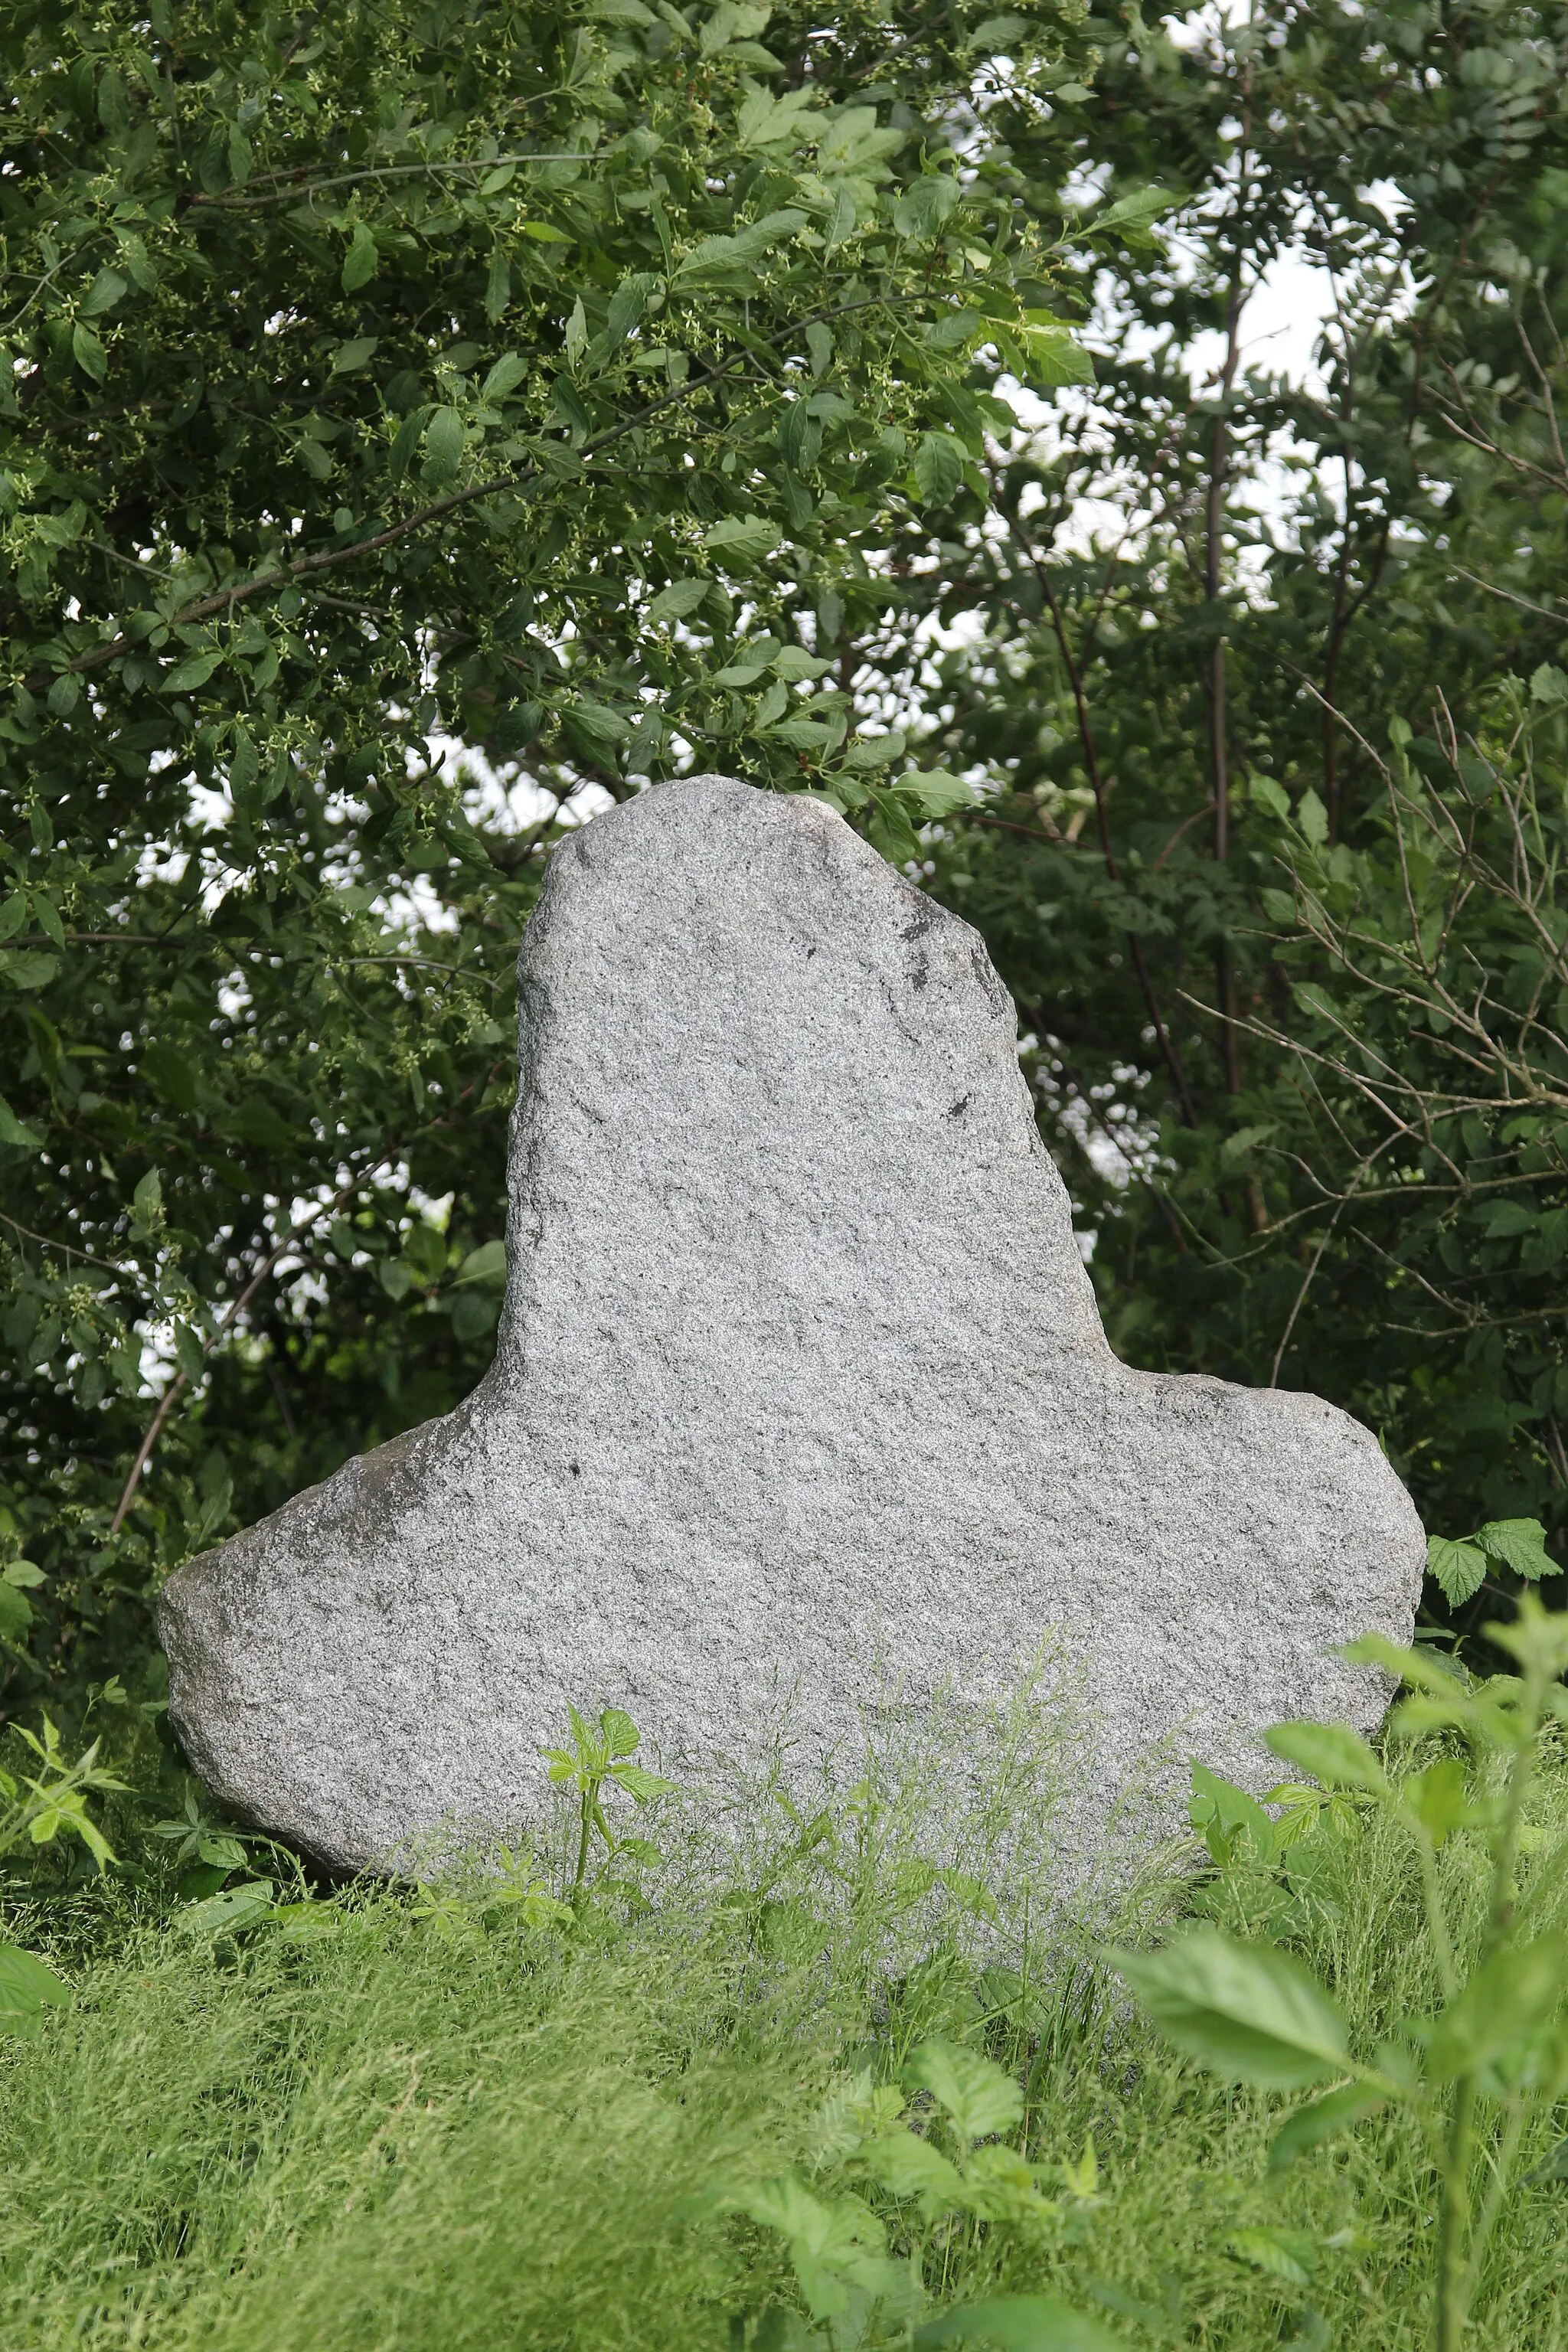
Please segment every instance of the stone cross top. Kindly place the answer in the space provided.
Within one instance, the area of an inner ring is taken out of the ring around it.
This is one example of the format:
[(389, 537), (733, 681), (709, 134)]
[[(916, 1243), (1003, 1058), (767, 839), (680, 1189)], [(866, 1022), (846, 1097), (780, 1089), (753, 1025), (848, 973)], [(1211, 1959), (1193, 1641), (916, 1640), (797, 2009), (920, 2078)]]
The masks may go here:
[(539, 1815), (542, 1746), (560, 1738), (567, 1703), (626, 1706), (669, 1768), (745, 1749), (775, 1694), (809, 1753), (854, 1755), (865, 1707), (997, 1688), (1058, 1628), (1100, 1728), (1100, 1783), (1080, 1792), (1085, 1820), (1162, 1737), (1257, 1787), (1267, 1766), (1259, 1727), (1302, 1712), (1376, 1723), (1385, 1690), (1330, 1651), (1367, 1627), (1408, 1640), (1424, 1549), (1415, 1509), (1369, 1432), (1315, 1397), (1130, 1370), (1111, 1353), (1017, 1064), (1015, 1011), (975, 932), (899, 877), (828, 808), (710, 775), (658, 787), (598, 818), (559, 847), (521, 952), (521, 1076), (510, 1145), (508, 1294), (492, 1369), (461, 1407), (378, 1448), (171, 1579), (161, 1604), (173, 1718), (197, 1771), (236, 1810), (340, 1865), (374, 1865), (439, 1824), (494, 1833)]

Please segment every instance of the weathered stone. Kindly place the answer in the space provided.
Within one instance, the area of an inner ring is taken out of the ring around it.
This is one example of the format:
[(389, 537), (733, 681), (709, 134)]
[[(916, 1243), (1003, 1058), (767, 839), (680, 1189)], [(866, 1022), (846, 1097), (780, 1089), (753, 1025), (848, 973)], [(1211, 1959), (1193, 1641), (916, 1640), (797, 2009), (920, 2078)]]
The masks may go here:
[(710, 777), (659, 787), (600, 818), (558, 850), (521, 956), (521, 1074), (511, 1143), (508, 1296), (492, 1370), (461, 1408), (376, 1450), (172, 1579), (162, 1605), (174, 1720), (201, 1776), (228, 1804), (338, 1864), (374, 1864), (435, 1824), (505, 1830), (539, 1814), (542, 1745), (560, 1737), (566, 1703), (625, 1705), (677, 1769), (747, 1747), (769, 1705), (789, 1697), (801, 1748), (826, 1756), (892, 1687), (913, 1712), (943, 1688), (982, 1694), (1060, 1628), (1101, 1736), (1080, 1819), (1098, 1819), (1114, 1783), (1163, 1738), (1257, 1787), (1268, 1768), (1258, 1727), (1303, 1712), (1376, 1723), (1385, 1690), (1329, 1651), (1367, 1626), (1408, 1639), (1424, 1547), (1415, 1511), (1370, 1433), (1315, 1397), (1131, 1371), (1111, 1355), (1016, 1061), (1015, 1011), (975, 933), (897, 876), (827, 808)]

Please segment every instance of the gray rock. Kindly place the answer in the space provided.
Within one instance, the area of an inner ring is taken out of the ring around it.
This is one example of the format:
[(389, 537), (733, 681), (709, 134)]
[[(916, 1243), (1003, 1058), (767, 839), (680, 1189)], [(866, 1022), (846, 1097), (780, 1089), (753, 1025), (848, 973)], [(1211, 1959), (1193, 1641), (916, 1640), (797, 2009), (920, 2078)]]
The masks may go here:
[(677, 1770), (754, 1743), (766, 1710), (789, 1699), (799, 1752), (820, 1759), (857, 1747), (864, 1710), (994, 1691), (1058, 1628), (1100, 1732), (1095, 1779), (1079, 1790), (1080, 1825), (1102, 1819), (1111, 1790), (1162, 1738), (1258, 1787), (1270, 1773), (1258, 1729), (1299, 1713), (1377, 1723), (1386, 1689), (1328, 1653), (1365, 1627), (1409, 1639), (1424, 1549), (1415, 1509), (1368, 1431), (1315, 1397), (1131, 1371), (1112, 1356), (1017, 1064), (1015, 1011), (975, 932), (910, 886), (826, 807), (710, 776), (651, 789), (561, 846), (521, 953), (521, 1079), (511, 1141), (508, 1294), (492, 1370), (459, 1410), (377, 1449), (171, 1579), (161, 1607), (174, 1721), (197, 1771), (228, 1805), (339, 1865), (375, 1864), (437, 1823), (493, 1832), (539, 1816), (542, 1746), (561, 1737), (566, 1703), (626, 1706)]

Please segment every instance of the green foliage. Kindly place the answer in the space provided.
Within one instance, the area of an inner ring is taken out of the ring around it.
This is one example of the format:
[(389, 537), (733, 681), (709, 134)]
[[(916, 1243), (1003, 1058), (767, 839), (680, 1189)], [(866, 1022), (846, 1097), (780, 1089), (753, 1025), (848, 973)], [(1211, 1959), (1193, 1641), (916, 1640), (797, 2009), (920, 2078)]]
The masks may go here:
[(363, 1447), (458, 1401), (483, 1367), (500, 1308), (505, 1121), (513, 1085), (513, 957), (550, 844), (596, 805), (691, 761), (837, 795), (894, 856), (966, 789), (936, 770), (881, 781), (886, 732), (863, 735), (838, 674), (833, 615), (904, 524), (981, 481), (990, 437), (1010, 433), (998, 371), (1047, 386), (1083, 364), (1047, 306), (1055, 234), (1033, 217), (1009, 147), (1074, 20), (1030, 0), (994, 57), (977, 6), (945, 9), (909, 39), (874, 8), (494, 5), (433, 0), (313, 15), (285, 5), (57, 9), (26, 0), (0, 30), (9, 104), (0, 139), (0, 993), (12, 1045), (0, 1087), (0, 1541), (1, 1684), (13, 1697), (120, 1666), (150, 1688), (146, 1602), (167, 1570)]
[[(8, 2177), (0, 2331), (29, 2346), (156, 2344), (162, 2352), (513, 2343), (797, 2352), (968, 2343), (1060, 2352), (1165, 2345), (1369, 2344), (1411, 2352), (1430, 2343), (1434, 2173), (1468, 2067), (1474, 2071), (1472, 2180), (1488, 2239), (1470, 2336), (1493, 2352), (1560, 2340), (1562, 2126), (1551, 2114), (1561, 2028), (1568, 1803), (1558, 1683), (1542, 1684), (1538, 1616), (1527, 1622), (1512, 1683), (1476, 1683), (1422, 1648), (1409, 1655), (1410, 1694), (1472, 1709), (1469, 1736), (1407, 1722), (1384, 1759), (1387, 1794), (1339, 1786), (1285, 1805), (1286, 1842), (1268, 1858), (1245, 1841), (1205, 1874), (1128, 1900), (1115, 1928), (1137, 1965), (1184, 1953), (1183, 2015), (1217, 2020), (1214, 2074), (1169, 2047), (1091, 1958), (1107, 1916), (1083, 1895), (1042, 1934), (1050, 1777), (1023, 1776), (967, 1712), (961, 1733), (984, 1781), (973, 1819), (934, 1849), (911, 1810), (946, 1757), (870, 1759), (862, 1782), (804, 1817), (773, 1794), (724, 1790), (710, 1811), (684, 1798), (652, 1911), (605, 1894), (580, 1912), (549, 1895), (528, 1858), (496, 1858), (422, 1889), (237, 1881), (218, 1902), (181, 1896), (180, 1840), (115, 1827), (124, 1863), (71, 1885), (47, 1850), (12, 1918), (74, 1996), (43, 1999), (0, 2074), (0, 2155)], [(1274, 2031), (1289, 2067), (1333, 2016), (1350, 2063), (1300, 2092), (1235, 2086), (1236, 1996), (1250, 1967), (1249, 2029)], [(1424, 1839), (1434, 1770), (1458, 1768), (1470, 1818)], [(931, 1911), (937, 1866), (984, 1888), (988, 1926), (977, 1947), (974, 1907)], [(1511, 1841), (1513, 1915), (1490, 1949), (1498, 1855)], [(1434, 1871), (1451, 1960), (1421, 1926)], [(1514, 2183), (1488, 2215), (1494, 2160)], [(1541, 1699), (1552, 1725), (1524, 1737)]]
[[(1214, 1927), (1198, 1927), (1153, 1954), (1113, 1953), (1115, 1965), (1171, 2042), (1222, 2078), (1275, 2090), (1302, 2089), (1339, 2077), (1334, 2088), (1289, 2117), (1270, 2151), (1275, 2172), (1394, 2102), (1409, 2108), (1435, 2150), (1439, 2174), (1434, 2305), (1437, 2352), (1458, 2352), (1489, 2242), (1510, 2188), (1521, 2136), (1552, 2115), (1568, 2090), (1568, 1937), (1561, 1924), (1568, 1894), (1568, 1840), (1541, 1856), (1522, 1901), (1518, 1869), (1527, 1794), (1552, 1727), (1568, 1721), (1568, 1615), (1551, 1616), (1528, 1594), (1513, 1624), (1491, 1627), (1492, 1640), (1512, 1655), (1520, 1673), (1479, 1685), (1378, 1639), (1355, 1645), (1363, 1661), (1397, 1667), (1417, 1689), (1394, 1718), (1394, 1735), (1415, 1738), (1449, 1726), (1468, 1739), (1474, 1776), (1497, 1787), (1489, 1802), (1468, 1809), (1458, 1759), (1446, 1757), (1402, 1788), (1392, 1784), (1363, 1744), (1337, 1726), (1287, 1725), (1270, 1737), (1274, 1748), (1319, 1772), (1326, 1786), (1352, 1785), (1411, 1836), (1421, 1865), (1426, 1943), (1442, 1999), (1435, 2017), (1399, 2020), (1395, 2039), (1358, 2058), (1342, 2006), (1300, 1960), (1265, 1942), (1245, 1942)], [(1489, 1855), (1489, 1887), (1469, 1953), (1456, 1930), (1436, 1868), (1438, 1847), (1461, 1827), (1482, 1832)], [(1309, 2271), (1251, 2231), (1244, 2252), (1277, 2274), (1309, 2285)]]
[(551, 1783), (574, 1790), (577, 1798), (575, 1854), (568, 1895), (572, 1906), (580, 1906), (589, 1890), (588, 1867), (594, 1839), (598, 1838), (605, 1849), (602, 1869), (607, 1872), (618, 1858), (656, 1865), (663, 1857), (647, 1840), (616, 1834), (605, 1813), (605, 1790), (616, 1790), (638, 1806), (674, 1790), (675, 1783), (630, 1761), (641, 1739), (637, 1727), (625, 1709), (605, 1708), (596, 1727), (590, 1727), (574, 1706), (568, 1707), (573, 1742), (569, 1748), (544, 1750)]

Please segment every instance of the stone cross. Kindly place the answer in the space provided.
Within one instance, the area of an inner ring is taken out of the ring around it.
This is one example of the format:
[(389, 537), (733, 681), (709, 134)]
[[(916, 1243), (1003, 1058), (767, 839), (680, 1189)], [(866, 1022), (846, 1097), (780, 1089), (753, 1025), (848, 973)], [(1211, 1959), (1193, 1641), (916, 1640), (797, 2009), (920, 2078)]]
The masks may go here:
[(430, 1830), (495, 1835), (540, 1817), (542, 1746), (561, 1739), (567, 1704), (629, 1709), (668, 1769), (743, 1750), (782, 1706), (801, 1752), (856, 1770), (866, 1709), (994, 1693), (1056, 1633), (1099, 1734), (1096, 1785), (1079, 1791), (1085, 1820), (1102, 1816), (1112, 1787), (1162, 1739), (1258, 1788), (1272, 1774), (1259, 1728), (1302, 1713), (1376, 1724), (1387, 1689), (1331, 1653), (1365, 1628), (1409, 1639), (1424, 1552), (1416, 1513), (1370, 1432), (1316, 1397), (1132, 1370), (1112, 1355), (1018, 1064), (1015, 1009), (974, 930), (910, 885), (826, 806), (709, 775), (656, 787), (594, 821), (558, 847), (520, 956), (520, 1080), (510, 1142), (507, 1297), (491, 1370), (458, 1410), (382, 1445), (172, 1578), (161, 1603), (173, 1718), (195, 1769), (226, 1804), (339, 1866), (383, 1864)]

